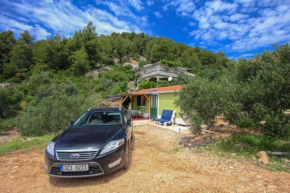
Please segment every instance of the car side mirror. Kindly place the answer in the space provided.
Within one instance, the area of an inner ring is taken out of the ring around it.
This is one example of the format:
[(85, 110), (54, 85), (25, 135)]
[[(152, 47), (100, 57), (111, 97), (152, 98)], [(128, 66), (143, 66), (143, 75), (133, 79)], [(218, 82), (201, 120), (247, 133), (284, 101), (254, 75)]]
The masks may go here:
[(130, 118), (128, 121), (127, 119), (127, 124), (130, 125), (131, 125), (131, 121), (132, 122)]
[(71, 126), (74, 122), (73, 120), (71, 123)]

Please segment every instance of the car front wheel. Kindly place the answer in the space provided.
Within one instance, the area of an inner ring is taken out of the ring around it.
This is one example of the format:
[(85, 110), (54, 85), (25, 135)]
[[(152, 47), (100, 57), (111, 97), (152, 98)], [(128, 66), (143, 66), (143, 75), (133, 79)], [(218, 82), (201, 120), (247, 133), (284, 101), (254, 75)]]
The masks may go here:
[(126, 169), (129, 167), (129, 142), (127, 142), (126, 149), (125, 158), (125, 162), (123, 168)]

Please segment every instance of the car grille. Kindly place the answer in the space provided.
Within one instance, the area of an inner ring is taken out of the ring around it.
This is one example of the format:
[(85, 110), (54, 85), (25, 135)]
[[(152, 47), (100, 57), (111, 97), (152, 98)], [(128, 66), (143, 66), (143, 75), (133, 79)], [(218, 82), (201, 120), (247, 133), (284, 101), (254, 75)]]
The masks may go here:
[(90, 160), (92, 159), (97, 155), (98, 151), (92, 151), (72, 152), (58, 151), (56, 152), (57, 158), (58, 160), (67, 161), (75, 161), (86, 160)]
[(90, 168), (89, 166), (89, 171), (85, 171), (69, 172), (62, 172), (60, 171), (60, 167), (52, 167), (52, 168), (50, 172), (51, 175), (62, 176), (84, 176), (88, 175), (86, 176), (92, 175), (103, 174), (103, 172), (101, 168), (99, 167), (101, 166), (91, 166)]

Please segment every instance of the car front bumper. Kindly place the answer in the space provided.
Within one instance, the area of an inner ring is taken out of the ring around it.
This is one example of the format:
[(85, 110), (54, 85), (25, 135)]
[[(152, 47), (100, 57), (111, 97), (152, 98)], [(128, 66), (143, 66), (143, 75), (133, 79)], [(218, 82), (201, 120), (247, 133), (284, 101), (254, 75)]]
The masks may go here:
[[(101, 155), (97, 155), (94, 159), (83, 161), (65, 161), (57, 160), (56, 156), (52, 156), (45, 151), (45, 171), (48, 175), (53, 177), (68, 178), (90, 177), (95, 176), (110, 174), (111, 173), (122, 168), (125, 162), (125, 146), (123, 145), (117, 149), (112, 152), (109, 152), (105, 154)], [(63, 164), (67, 165), (88, 164), (89, 168), (89, 171), (67, 172), (61, 172), (60, 169), (60, 165), (65, 165)]]

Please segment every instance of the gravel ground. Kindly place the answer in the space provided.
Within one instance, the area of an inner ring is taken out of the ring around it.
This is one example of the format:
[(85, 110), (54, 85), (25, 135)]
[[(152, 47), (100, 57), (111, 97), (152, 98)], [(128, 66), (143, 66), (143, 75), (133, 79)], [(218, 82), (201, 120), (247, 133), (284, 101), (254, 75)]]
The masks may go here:
[(135, 141), (131, 149), (132, 164), (128, 170), (120, 170), (110, 175), (91, 178), (75, 179), (57, 179), (48, 177), (44, 172), (43, 168), (44, 150), (36, 148), (28, 152), (16, 152), (0, 156), (0, 192), (88, 192), (171, 192), (276, 192), (290, 192), (290, 174), (285, 172), (274, 172), (258, 167), (247, 162), (237, 161), (235, 159), (221, 158), (206, 152), (202, 153), (196, 153), (187, 149), (176, 148), (183, 135), (178, 133), (151, 126), (138, 126), (134, 128), (135, 134)]

